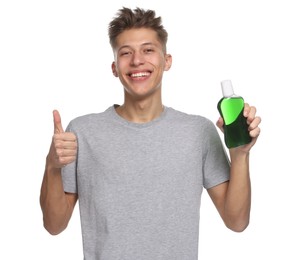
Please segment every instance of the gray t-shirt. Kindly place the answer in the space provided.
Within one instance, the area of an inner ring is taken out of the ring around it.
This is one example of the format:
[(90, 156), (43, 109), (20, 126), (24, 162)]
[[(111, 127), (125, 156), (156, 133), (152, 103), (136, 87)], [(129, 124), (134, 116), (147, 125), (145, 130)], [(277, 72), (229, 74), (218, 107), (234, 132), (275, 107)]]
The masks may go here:
[(77, 160), (63, 168), (62, 172), (64, 191), (71, 193), (78, 193), (83, 241), (84, 259), (89, 260), (198, 260), (198, 241), (200, 206), (203, 187), (207, 189), (229, 180), (229, 161), (215, 126), (210, 120), (200, 116), (186, 114), (167, 107), (159, 118), (147, 123), (140, 124), (127, 121), (116, 113), (114, 106), (101, 113), (85, 115), (72, 120), (66, 130), (76, 133), (78, 141), (78, 153)]

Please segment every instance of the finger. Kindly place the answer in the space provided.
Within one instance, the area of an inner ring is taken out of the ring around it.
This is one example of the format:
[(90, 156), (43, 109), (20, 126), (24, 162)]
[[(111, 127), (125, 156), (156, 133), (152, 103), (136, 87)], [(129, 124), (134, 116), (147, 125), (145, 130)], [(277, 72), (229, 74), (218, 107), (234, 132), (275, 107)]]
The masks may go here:
[(62, 157), (60, 161), (60, 163), (61, 167), (67, 166), (66, 165), (71, 163), (75, 161), (76, 160), (76, 156), (70, 156), (66, 157)]
[(77, 152), (77, 150), (75, 149), (62, 148), (58, 148), (57, 150), (56, 148), (56, 156), (57, 154), (58, 158), (62, 158), (65, 157), (63, 158), (69, 157), (76, 156)]
[(71, 132), (65, 132), (61, 133), (58, 133), (53, 135), (54, 140), (59, 141), (66, 142), (70, 143), (68, 142), (77, 142), (77, 139), (75, 134)]
[(258, 127), (261, 122), (261, 118), (258, 116), (256, 116), (251, 122), (249, 125), (249, 130), (252, 130)]
[(254, 106), (250, 106), (250, 109), (248, 114), (247, 115), (247, 123), (250, 124), (252, 123), (250, 122), (253, 122), (256, 117), (256, 108)]
[(64, 155), (67, 156), (68, 154), (72, 155), (77, 153), (77, 144), (76, 142), (68, 141), (56, 140), (55, 138), (54, 142), (54, 146), (56, 151), (56, 154), (60, 155)]
[(216, 124), (219, 129), (223, 132), (223, 129), (224, 121), (222, 117), (221, 117), (217, 120)]
[(248, 117), (248, 116), (250, 112), (250, 107), (248, 103), (246, 103), (245, 102), (244, 107), (243, 113), (244, 117)]
[(258, 127), (250, 131), (250, 135), (252, 138), (256, 138), (260, 135), (261, 129)]
[(57, 154), (56, 159), (56, 164), (55, 162), (56, 168), (61, 168), (75, 161), (76, 159), (76, 155), (68, 156), (58, 156)]
[(54, 133), (57, 134), (64, 133), (64, 132), (61, 122), (61, 117), (58, 111), (59, 110), (54, 110), (53, 112), (54, 128)]

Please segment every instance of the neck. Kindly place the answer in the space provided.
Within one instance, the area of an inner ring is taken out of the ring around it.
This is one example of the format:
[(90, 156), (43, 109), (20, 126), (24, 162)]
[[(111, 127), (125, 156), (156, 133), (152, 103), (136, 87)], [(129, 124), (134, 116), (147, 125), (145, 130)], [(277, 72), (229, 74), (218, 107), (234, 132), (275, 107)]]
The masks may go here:
[(116, 108), (116, 111), (120, 116), (129, 121), (137, 123), (146, 123), (151, 121), (160, 116), (164, 109), (163, 106), (161, 98), (157, 98), (156, 100), (152, 99), (134, 100), (129, 99), (125, 98), (124, 104)]

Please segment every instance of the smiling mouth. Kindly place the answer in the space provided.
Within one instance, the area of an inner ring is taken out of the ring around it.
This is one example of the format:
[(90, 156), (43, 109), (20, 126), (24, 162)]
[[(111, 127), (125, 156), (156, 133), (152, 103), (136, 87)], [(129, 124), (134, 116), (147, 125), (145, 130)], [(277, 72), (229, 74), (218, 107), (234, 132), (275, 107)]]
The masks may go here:
[(141, 72), (137, 73), (131, 73), (128, 75), (132, 78), (143, 78), (147, 77), (152, 73), (148, 72)]

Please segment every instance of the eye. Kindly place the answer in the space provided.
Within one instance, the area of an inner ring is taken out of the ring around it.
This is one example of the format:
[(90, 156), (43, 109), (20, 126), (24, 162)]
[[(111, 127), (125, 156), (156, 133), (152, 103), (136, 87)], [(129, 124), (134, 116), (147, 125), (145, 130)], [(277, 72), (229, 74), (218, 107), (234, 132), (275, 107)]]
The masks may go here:
[(150, 48), (148, 48), (143, 51), (146, 53), (150, 53), (154, 52), (154, 49)]
[(130, 52), (122, 52), (121, 51), (120, 56), (126, 56), (130, 54)]
[(131, 55), (131, 51), (129, 50), (123, 50), (120, 52), (120, 56), (127, 56)]

